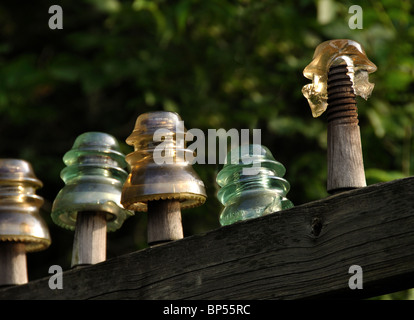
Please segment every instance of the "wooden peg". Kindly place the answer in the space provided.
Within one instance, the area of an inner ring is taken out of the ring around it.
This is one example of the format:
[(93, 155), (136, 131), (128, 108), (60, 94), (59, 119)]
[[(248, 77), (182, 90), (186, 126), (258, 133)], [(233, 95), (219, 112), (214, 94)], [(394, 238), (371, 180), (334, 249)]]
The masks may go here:
[(180, 200), (159, 200), (157, 201), (148, 201), (148, 221), (147, 225), (148, 241), (148, 245), (154, 245), (183, 238), (183, 231), (181, 215)]
[(352, 189), (366, 186), (360, 132), (358, 121), (356, 98), (353, 88), (353, 84), (350, 78), (347, 74), (348, 70), (346, 64), (341, 64), (330, 68), (328, 75), (328, 105), (327, 109), (328, 127), (328, 150), (327, 154), (328, 166), (327, 191), (332, 194)]
[(72, 267), (84, 265), (95, 264), (106, 260), (107, 225), (105, 212), (79, 212), (77, 218), (74, 239), (72, 257)]
[(328, 166), (327, 191), (331, 194), (366, 186), (362, 152), (360, 130), (358, 124), (358, 116), (356, 100), (356, 94), (367, 100), (375, 86), (368, 81), (368, 75), (377, 70), (375, 64), (370, 61), (360, 43), (347, 39), (336, 39), (325, 41), (316, 47), (312, 62), (304, 69), (303, 73), (305, 77), (312, 80), (312, 84), (307, 84), (302, 88), (302, 92), (307, 99), (312, 111), (313, 117), (317, 117), (326, 111), (328, 123)]
[(27, 262), (26, 253), (25, 247), (23, 243), (17, 243), (7, 241), (3, 242), (0, 242), (0, 286), (20, 285), (28, 282)]

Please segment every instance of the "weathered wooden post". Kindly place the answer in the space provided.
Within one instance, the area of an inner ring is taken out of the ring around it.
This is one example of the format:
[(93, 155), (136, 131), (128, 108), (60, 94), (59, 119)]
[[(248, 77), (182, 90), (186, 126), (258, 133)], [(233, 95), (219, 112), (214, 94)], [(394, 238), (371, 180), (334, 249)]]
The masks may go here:
[(198, 206), (205, 202), (206, 194), (204, 185), (187, 160), (185, 156), (193, 152), (185, 148), (185, 131), (183, 123), (177, 113), (159, 111), (142, 114), (138, 117), (132, 134), (127, 138), (126, 142), (134, 147), (134, 151), (125, 157), (131, 168), (131, 172), (123, 187), (121, 203), (129, 210), (144, 212), (148, 210), (148, 244), (153, 245), (183, 238), (183, 231), (181, 219), (181, 210)]
[(368, 59), (362, 46), (356, 41), (344, 39), (325, 41), (316, 48), (312, 61), (304, 70), (304, 76), (314, 82), (303, 87), (302, 92), (308, 100), (314, 117), (319, 117), (326, 109), (328, 122), (328, 151), (327, 155), (328, 163), (327, 191), (332, 194), (347, 190), (366, 186), (365, 176), (356, 101), (356, 94), (366, 99), (371, 95), (374, 85), (368, 81), (368, 74), (376, 71), (376, 66)]
[(285, 167), (279, 162), (275, 160), (269, 149), (261, 145), (252, 145), (243, 145), (228, 152), (226, 162), (221, 170), (217, 175), (216, 181), (222, 187), (218, 192), (217, 197), (221, 203), (225, 206), (220, 216), (220, 221), (221, 225), (227, 225), (239, 221), (258, 217), (285, 209), (293, 207), (292, 202), (285, 197), (290, 189), (290, 184), (283, 177), (286, 171)]
[(119, 145), (115, 138), (105, 133), (97, 132), (87, 132), (77, 138), (71, 150), (64, 155), (63, 160), (67, 167), (62, 170), (61, 177), (66, 185), (58, 194), (53, 204), (51, 219), (59, 226), (75, 231), (72, 258), (72, 267), (82, 265), (95, 264), (106, 260), (106, 231), (115, 231), (121, 227), (125, 219), (134, 213), (124, 209), (120, 203), (121, 190), (128, 173), (125, 169), (127, 165), (124, 156), (120, 151)]
[(43, 198), (35, 194), (36, 189), (42, 187), (42, 182), (35, 176), (31, 165), (27, 161), (18, 159), (0, 159), (0, 286), (17, 285), (28, 283), (28, 278), (26, 253), (43, 250), (51, 244), (51, 240), (48, 228), (38, 212), (43, 203)]

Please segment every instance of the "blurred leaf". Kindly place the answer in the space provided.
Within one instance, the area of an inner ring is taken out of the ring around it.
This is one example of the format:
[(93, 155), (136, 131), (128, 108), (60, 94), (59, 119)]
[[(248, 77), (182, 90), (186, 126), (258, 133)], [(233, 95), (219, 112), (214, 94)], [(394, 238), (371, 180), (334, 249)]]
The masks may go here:
[(385, 182), (403, 178), (405, 177), (402, 172), (396, 171), (387, 171), (379, 169), (373, 168), (369, 168), (365, 170), (366, 180), (371, 182), (368, 184), (372, 184), (381, 182)]

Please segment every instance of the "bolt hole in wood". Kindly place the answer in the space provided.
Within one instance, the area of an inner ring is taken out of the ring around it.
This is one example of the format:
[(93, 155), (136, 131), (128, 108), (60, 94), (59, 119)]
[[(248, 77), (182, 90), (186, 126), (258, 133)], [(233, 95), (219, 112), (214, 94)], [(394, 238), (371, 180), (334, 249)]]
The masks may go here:
[(312, 230), (312, 234), (316, 237), (318, 237), (320, 234), (322, 230), (323, 226), (321, 219), (317, 217), (314, 217), (311, 224)]

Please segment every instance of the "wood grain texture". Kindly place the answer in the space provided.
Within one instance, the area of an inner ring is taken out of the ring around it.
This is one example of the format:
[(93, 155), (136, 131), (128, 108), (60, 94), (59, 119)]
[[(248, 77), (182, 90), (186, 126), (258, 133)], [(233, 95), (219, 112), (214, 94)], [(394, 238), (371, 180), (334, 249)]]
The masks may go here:
[(183, 238), (183, 231), (181, 215), (181, 209), (179, 200), (160, 200), (156, 201), (148, 201), (148, 212), (147, 235), (147, 241), (149, 245), (154, 245), (181, 239)]
[(358, 124), (358, 110), (356, 100), (356, 96), (353, 87), (353, 82), (348, 73), (350, 72), (344, 60), (341, 64), (331, 66), (328, 73), (327, 86), (328, 105), (326, 111), (328, 123), (328, 152), (327, 156), (328, 162), (327, 191), (331, 194), (335, 194), (343, 191), (366, 186), (360, 134), (360, 130)]
[(6, 241), (4, 242), (0, 242), (0, 286), (19, 285), (24, 284), (28, 282), (27, 263), (26, 253), (24, 243), (19, 243)]
[(359, 124), (340, 124), (333, 122), (328, 124), (328, 150), (327, 157), (328, 161), (327, 182), (327, 191), (332, 194), (343, 191), (366, 186), (365, 175), (362, 150)]
[(72, 254), (72, 267), (99, 263), (106, 260), (106, 256), (107, 224), (106, 219), (106, 212), (79, 212), (77, 217)]
[[(0, 289), (0, 298), (5, 299), (304, 299), (327, 298), (364, 298), (414, 287), (414, 178), (407, 178), (353, 190), (255, 219), (244, 221), (199, 235), (192, 236), (160, 246), (146, 249), (117, 257), (96, 265), (63, 272), (63, 290), (49, 290), (47, 277), (17, 287)], [(363, 270), (363, 290), (351, 290), (347, 284), (351, 276), (348, 272), (351, 265), (360, 265)]]

